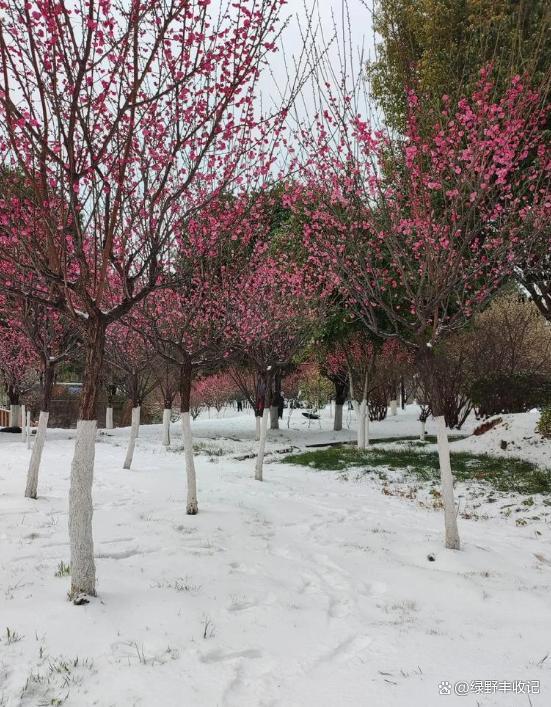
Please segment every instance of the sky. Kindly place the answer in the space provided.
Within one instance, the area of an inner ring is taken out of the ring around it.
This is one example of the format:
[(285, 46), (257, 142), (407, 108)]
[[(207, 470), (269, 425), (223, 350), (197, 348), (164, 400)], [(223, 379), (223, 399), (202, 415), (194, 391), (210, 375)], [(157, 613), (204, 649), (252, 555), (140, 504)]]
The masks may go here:
[[(343, 46), (347, 49), (347, 71), (357, 76), (361, 66), (360, 54), (366, 60), (374, 57), (374, 40), (371, 11), (373, 0), (315, 0), (289, 0), (284, 15), (288, 19), (288, 24), (282, 35), (278, 53), (270, 58), (270, 66), (271, 76), (265, 75), (262, 80), (261, 89), (263, 96), (272, 95), (287, 84), (288, 68), (300, 55), (303, 44), (301, 35), (308, 31), (308, 15), (314, 7), (312, 16), (316, 47), (321, 51), (329, 42), (328, 57), (336, 75), (340, 72), (341, 59), (343, 55)], [(309, 111), (311, 103), (306, 89), (303, 93), (303, 111)]]
[[(372, 47), (373, 41), (372, 21), (371, 20), (373, 0), (326, 0), (306, 0), (307, 6), (311, 7), (314, 1), (317, 6), (317, 11), (323, 31), (329, 36), (332, 32), (335, 24), (339, 33), (349, 24), (353, 43), (358, 44), (365, 43), (366, 47)], [(295, 15), (299, 22), (304, 22), (306, 15), (304, 7), (304, 0), (288, 0), (288, 6), (290, 13)]]
[[(349, 22), (353, 41), (359, 45), (364, 40), (372, 45), (372, 34), (371, 11), (373, 0), (324, 0), (288, 0), (286, 13), (290, 17), (294, 16), (296, 22), (304, 24), (308, 13), (313, 6), (323, 31), (328, 37), (332, 32), (335, 25), (340, 33)], [(299, 44), (298, 34), (295, 27), (292, 33), (287, 33), (287, 42), (293, 42), (295, 47)]]

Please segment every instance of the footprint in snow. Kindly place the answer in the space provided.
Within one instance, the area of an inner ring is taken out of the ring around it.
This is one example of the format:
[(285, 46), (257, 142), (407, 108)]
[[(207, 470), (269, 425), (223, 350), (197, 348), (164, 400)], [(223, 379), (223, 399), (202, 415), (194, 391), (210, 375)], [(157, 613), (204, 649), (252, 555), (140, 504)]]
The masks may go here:
[(213, 663), (220, 662), (242, 658), (257, 659), (262, 657), (262, 652), (257, 649), (248, 649), (240, 651), (225, 653), (221, 649), (216, 649), (202, 655), (200, 659), (204, 663)]
[(323, 654), (317, 659), (312, 667), (314, 668), (326, 662), (346, 662), (351, 659), (360, 655), (367, 649), (372, 642), (372, 638), (365, 635), (352, 635), (339, 643), (333, 648)]
[(241, 611), (258, 606), (257, 602), (242, 600), (244, 601), (235, 601), (231, 603), (227, 610), (231, 612), (237, 612)]

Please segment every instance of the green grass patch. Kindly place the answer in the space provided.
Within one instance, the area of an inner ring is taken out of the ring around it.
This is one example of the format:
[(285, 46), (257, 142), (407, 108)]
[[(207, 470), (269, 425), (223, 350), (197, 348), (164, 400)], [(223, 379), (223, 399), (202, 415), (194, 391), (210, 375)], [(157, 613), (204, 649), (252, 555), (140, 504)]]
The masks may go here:
[[(378, 438), (370, 437), (370, 445), (376, 445), (400, 442), (405, 442), (417, 446), (425, 446), (429, 444), (434, 444), (438, 441), (435, 435), (426, 435), (422, 442), (419, 437), (410, 435), (408, 436)], [(343, 446), (357, 445), (355, 441), (349, 441), (347, 442), (340, 442), (327, 444), (325, 443), (307, 445), (307, 447), (316, 448), (323, 448), (329, 446), (337, 448)], [(448, 437), (448, 442), (453, 442), (464, 439), (469, 435), (453, 435), (453, 434)]]
[[(427, 444), (436, 444), (437, 440), (436, 436), (426, 434), (424, 441), (421, 441), (418, 436), (407, 436), (383, 438), (370, 439), (370, 444), (374, 445), (398, 442), (410, 442), (420, 446)], [(449, 435), (448, 442), (452, 442), (464, 439), (469, 435)]]
[[(286, 463), (302, 465), (313, 469), (342, 471), (356, 468), (362, 475), (376, 472), (383, 467), (390, 470), (405, 471), (423, 480), (437, 480), (439, 476), (438, 452), (418, 451), (412, 448), (385, 450), (380, 449), (360, 450), (344, 446), (327, 448), (286, 456), (282, 461)], [(452, 453), (452, 467), (455, 478), (460, 481), (477, 481), (486, 482), (498, 491), (519, 493), (525, 495), (551, 493), (551, 468), (544, 469), (530, 462), (517, 458), (496, 457), (488, 455), (476, 455), (465, 452)]]

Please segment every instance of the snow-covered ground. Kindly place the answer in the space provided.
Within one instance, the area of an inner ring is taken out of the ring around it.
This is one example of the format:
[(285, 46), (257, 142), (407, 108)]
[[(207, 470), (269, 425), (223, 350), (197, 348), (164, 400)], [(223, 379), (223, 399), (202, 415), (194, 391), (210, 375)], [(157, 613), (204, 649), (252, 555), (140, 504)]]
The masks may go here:
[[(470, 436), (464, 440), (456, 442), (452, 448), (456, 451), (468, 451), (474, 453), (488, 453), (498, 456), (517, 456), (541, 465), (551, 465), (551, 444), (534, 431), (540, 414), (536, 411), (512, 415), (500, 415), (502, 422), (480, 436)], [(483, 423), (476, 421), (471, 417), (466, 428), (470, 431), (472, 427)], [(502, 449), (501, 443), (506, 442), (506, 450)]]
[[(161, 449), (159, 426), (141, 427), (132, 471), (122, 471), (128, 428), (97, 437), (94, 530), (99, 595), (86, 606), (76, 607), (64, 599), (69, 578), (56, 576), (60, 562), (68, 563), (67, 494), (74, 431), (49, 430), (37, 502), (22, 498), (29, 452), (17, 436), (0, 434), (0, 706), (45, 705), (180, 707), (250, 706), (311, 707), (429, 707), (433, 705), (551, 705), (551, 534), (548, 522), (518, 527), (503, 517), (461, 521), (462, 552), (447, 551), (442, 548), (443, 522), (442, 514), (403, 497), (385, 495), (376, 481), (343, 480), (341, 475), (277, 463), (278, 453), (267, 457), (263, 483), (253, 481), (254, 421), (249, 413), (195, 421), (200, 515), (185, 515), (185, 477), (178, 424), (173, 424), (173, 450)], [(551, 463), (551, 443), (539, 444), (532, 431), (538, 416), (529, 414), (504, 420), (510, 427), (454, 443), (454, 448), (498, 452), (501, 438), (516, 443), (513, 454)], [(270, 432), (269, 452), (354, 437), (353, 425), (339, 433), (331, 432), (329, 414), (310, 425), (296, 411), (288, 428)], [(541, 694), (499, 694), (439, 695), (439, 682), (541, 680)], [(417, 433), (416, 409), (412, 408), (371, 427), (374, 438)]]

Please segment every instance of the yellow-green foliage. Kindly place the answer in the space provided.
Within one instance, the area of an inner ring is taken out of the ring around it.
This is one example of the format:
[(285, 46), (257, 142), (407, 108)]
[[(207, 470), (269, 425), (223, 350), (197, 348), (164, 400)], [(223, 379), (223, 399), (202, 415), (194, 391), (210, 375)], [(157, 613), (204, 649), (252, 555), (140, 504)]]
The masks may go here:
[(546, 438), (551, 438), (551, 407), (546, 407), (542, 412), (536, 428), (536, 431)]
[(314, 369), (301, 383), (300, 387), (301, 399), (308, 403), (312, 407), (319, 409), (324, 407), (329, 401), (334, 391), (334, 387), (332, 383), (321, 375), (318, 370)]
[(405, 88), (413, 88), (426, 98), (439, 99), (446, 93), (453, 99), (471, 89), (478, 77), (481, 66), (491, 62), (495, 68), (498, 84), (503, 85), (515, 73), (527, 73), (536, 85), (544, 81), (551, 54), (551, 44), (547, 40), (551, 10), (551, 6), (547, 0), (435, 0), (378, 0), (375, 6), (374, 29), (381, 39), (377, 44), (377, 57), (366, 67), (372, 94), (384, 110), (387, 122), (400, 131), (405, 125), (406, 107)]

